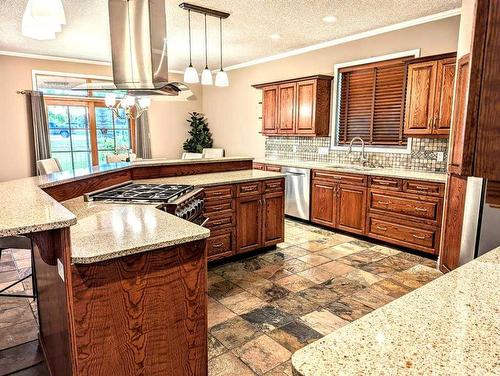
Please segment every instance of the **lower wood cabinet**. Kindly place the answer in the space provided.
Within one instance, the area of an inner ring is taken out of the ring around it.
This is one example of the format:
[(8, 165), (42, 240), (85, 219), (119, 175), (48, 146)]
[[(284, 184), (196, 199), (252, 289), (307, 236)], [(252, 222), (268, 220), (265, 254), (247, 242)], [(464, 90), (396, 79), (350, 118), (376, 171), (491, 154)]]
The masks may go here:
[(338, 215), (337, 228), (359, 234), (364, 234), (366, 226), (366, 198), (367, 190), (365, 187), (361, 187), (339, 184), (337, 190), (337, 199)]
[(205, 206), (204, 213), (209, 219), (206, 226), (210, 229), (211, 235), (207, 241), (207, 255), (209, 261), (223, 258), (239, 253), (244, 253), (283, 242), (284, 238), (284, 178), (243, 183), (231, 185), (231, 184), (205, 188)]
[(262, 196), (259, 194), (251, 196), (240, 197), (237, 202), (236, 210), (238, 219), (236, 227), (237, 237), (237, 253), (242, 253), (254, 250), (260, 248), (262, 244), (262, 223), (263, 219), (262, 214)]
[(357, 234), (364, 235), (398, 245), (433, 254), (437, 254), (439, 250), (443, 205), (444, 184), (440, 183), (385, 177), (372, 176), (368, 177), (356, 174), (345, 174), (324, 170), (313, 170), (312, 176), (311, 199), (311, 222)]
[(312, 181), (311, 221), (320, 224), (348, 231), (359, 234), (365, 234), (366, 202), (366, 187), (362, 187), (316, 180)]

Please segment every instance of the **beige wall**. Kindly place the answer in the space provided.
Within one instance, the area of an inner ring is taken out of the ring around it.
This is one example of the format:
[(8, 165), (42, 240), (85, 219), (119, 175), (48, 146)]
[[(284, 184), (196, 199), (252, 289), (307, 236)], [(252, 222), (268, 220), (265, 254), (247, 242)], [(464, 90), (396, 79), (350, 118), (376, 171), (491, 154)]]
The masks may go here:
[(470, 52), (473, 32), (473, 24), (475, 16), (475, 12), (476, 0), (462, 0), (461, 15), (461, 19), (459, 33), (457, 55), (458, 58)]
[(262, 115), (258, 103), (261, 99), (261, 91), (251, 88), (252, 84), (317, 74), (332, 74), (334, 64), (413, 49), (420, 48), (422, 56), (447, 52), (456, 51), (460, 17), (451, 18), (396, 31), (283, 59), (228, 72), (231, 86), (223, 89), (214, 87), (203, 88), (203, 111), (208, 118), (213, 135), (215, 145), (225, 148), (228, 155), (248, 155), (263, 158), (265, 137), (258, 133), (261, 129), (261, 121), (257, 118)]
[[(52, 61), (4, 56), (0, 56), (0, 92), (2, 96), (0, 102), (0, 181), (24, 177), (32, 175), (33, 145), (32, 147), (25, 97), (16, 93), (17, 90), (32, 89), (32, 70), (42, 70), (93, 75), (111, 76), (111, 68), (107, 66)], [(192, 88), (197, 96), (197, 100), (190, 102), (165, 102), (154, 101), (149, 112), (152, 141), (152, 147), (153, 157), (177, 158), (180, 154), (183, 142), (187, 135), (188, 126), (185, 122), (187, 113), (191, 111), (201, 111), (201, 87), (195, 84)], [(173, 74), (172, 79), (180, 79)]]

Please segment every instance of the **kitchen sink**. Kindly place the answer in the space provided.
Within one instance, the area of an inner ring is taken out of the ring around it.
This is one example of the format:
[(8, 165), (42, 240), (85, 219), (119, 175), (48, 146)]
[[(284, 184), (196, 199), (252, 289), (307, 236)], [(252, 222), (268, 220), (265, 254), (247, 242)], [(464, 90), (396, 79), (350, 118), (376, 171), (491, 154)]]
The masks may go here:
[(355, 165), (350, 165), (341, 164), (337, 165), (329, 165), (325, 167), (330, 168), (341, 170), (353, 170), (357, 171), (370, 170), (376, 168), (374, 167), (363, 166)]

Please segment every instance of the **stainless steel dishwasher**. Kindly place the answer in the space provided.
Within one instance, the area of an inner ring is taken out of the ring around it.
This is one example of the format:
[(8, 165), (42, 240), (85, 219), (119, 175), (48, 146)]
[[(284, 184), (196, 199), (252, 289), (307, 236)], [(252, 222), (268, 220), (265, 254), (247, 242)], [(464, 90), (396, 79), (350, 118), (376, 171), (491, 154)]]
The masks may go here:
[(310, 169), (290, 167), (282, 167), (282, 173), (286, 174), (285, 183), (285, 214), (302, 219), (309, 220), (310, 216)]

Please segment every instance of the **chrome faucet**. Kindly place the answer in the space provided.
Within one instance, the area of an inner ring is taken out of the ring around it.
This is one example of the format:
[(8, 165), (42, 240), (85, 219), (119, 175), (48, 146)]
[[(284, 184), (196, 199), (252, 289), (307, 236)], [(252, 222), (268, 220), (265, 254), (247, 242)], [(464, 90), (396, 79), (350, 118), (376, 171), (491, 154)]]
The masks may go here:
[(364, 140), (360, 137), (355, 137), (350, 141), (349, 148), (347, 154), (348, 155), (352, 152), (352, 148), (354, 141), (358, 140), (361, 141), (361, 149), (362, 147), (360, 161), (361, 166), (364, 166), (367, 161), (368, 163), (368, 159), (365, 154), (365, 145)]

